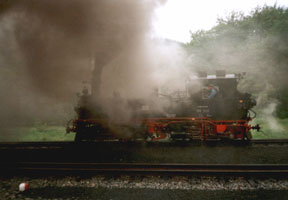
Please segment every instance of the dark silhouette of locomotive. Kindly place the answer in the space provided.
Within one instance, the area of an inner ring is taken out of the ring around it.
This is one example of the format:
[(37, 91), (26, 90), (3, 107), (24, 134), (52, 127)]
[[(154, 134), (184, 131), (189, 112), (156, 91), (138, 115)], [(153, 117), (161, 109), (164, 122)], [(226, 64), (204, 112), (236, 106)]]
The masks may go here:
[[(144, 100), (138, 99), (124, 101), (117, 92), (114, 95), (113, 104), (117, 107), (124, 107), (125, 111), (130, 113), (130, 119), (124, 122), (112, 120), (108, 117), (107, 113), (103, 112), (100, 105), (91, 94), (88, 94), (88, 90), (84, 88), (83, 94), (79, 96), (79, 102), (75, 109), (79, 118), (72, 121), (72, 125), (68, 125), (67, 131), (76, 132), (75, 141), (92, 140), (136, 140), (161, 141), (186, 140), (199, 140), (222, 139), (245, 140), (251, 139), (250, 129), (255, 129), (259, 131), (259, 125), (253, 126), (249, 125), (249, 122), (256, 117), (256, 113), (250, 109), (256, 105), (256, 101), (252, 99), (251, 94), (239, 92), (237, 88), (239, 80), (243, 78), (244, 74), (228, 74), (222, 71), (216, 71), (216, 75), (208, 75), (202, 72), (194, 77), (190, 77), (187, 82), (185, 91), (178, 91), (171, 94), (163, 94), (156, 92), (153, 98)], [(158, 102), (164, 99), (169, 100), (169, 104), (160, 109), (157, 106), (153, 101), (156, 97)], [(113, 112), (117, 117), (117, 111)]]

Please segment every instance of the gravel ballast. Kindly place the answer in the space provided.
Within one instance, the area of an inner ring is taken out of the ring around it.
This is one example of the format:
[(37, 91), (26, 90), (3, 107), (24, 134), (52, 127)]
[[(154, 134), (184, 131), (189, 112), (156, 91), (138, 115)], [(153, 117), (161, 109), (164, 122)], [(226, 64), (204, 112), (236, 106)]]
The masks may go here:
[[(245, 191), (249, 193), (257, 191), (285, 191), (285, 195), (288, 190), (288, 180), (269, 178), (270, 179), (260, 178), (222, 177), (184, 177), (180, 176), (172, 177), (146, 176), (141, 177), (129, 176), (110, 177), (104, 176), (95, 176), (87, 178), (79, 177), (55, 177), (35, 178), (25, 177), (1, 178), (0, 189), (1, 187), (0, 194), (1, 199), (81, 199), (90, 198), (101, 199), (103, 198), (98, 198), (100, 194), (108, 192), (107, 198), (113, 198), (109, 196), (113, 194), (113, 192), (117, 191), (125, 193), (124, 191), (133, 191), (138, 190), (143, 192), (149, 190), (155, 192), (156, 190), (161, 192), (174, 190), (182, 193), (186, 193), (190, 191), (197, 191), (201, 193), (212, 192), (224, 193), (230, 191), (231, 192)], [(21, 193), (18, 188), (19, 184), (25, 182), (29, 183), (29, 189)], [(115, 199), (121, 199), (117, 194)], [(136, 195), (141, 193), (136, 191)]]

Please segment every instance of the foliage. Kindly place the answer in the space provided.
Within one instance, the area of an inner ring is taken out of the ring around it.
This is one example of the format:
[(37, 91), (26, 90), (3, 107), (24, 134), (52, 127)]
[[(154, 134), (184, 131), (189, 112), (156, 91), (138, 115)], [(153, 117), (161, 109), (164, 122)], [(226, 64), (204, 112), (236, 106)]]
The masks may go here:
[(264, 90), (266, 91), (267, 87), (272, 87), (274, 90), (267, 91), (269, 98), (277, 99), (279, 103), (276, 114), (282, 118), (288, 117), (288, 93), (286, 89), (288, 71), (288, 9), (275, 5), (273, 6), (265, 6), (261, 8), (257, 8), (248, 15), (234, 12), (224, 19), (218, 19), (217, 25), (208, 31), (199, 31), (191, 34), (191, 41), (185, 46), (190, 54), (191, 64), (194, 69), (199, 70), (215, 71), (215, 69), (226, 69), (226, 71), (237, 72), (245, 71), (251, 76), (247, 78), (249, 84), (246, 83), (246, 89), (251, 91), (254, 86), (257, 86), (257, 91), (253, 91), (253, 94), (257, 93), (262, 94)]

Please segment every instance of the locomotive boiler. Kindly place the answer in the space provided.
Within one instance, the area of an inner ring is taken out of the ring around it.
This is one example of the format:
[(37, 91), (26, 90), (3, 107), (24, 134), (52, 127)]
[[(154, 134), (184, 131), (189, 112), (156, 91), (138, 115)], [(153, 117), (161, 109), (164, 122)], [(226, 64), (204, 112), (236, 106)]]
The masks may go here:
[[(221, 139), (240, 140), (248, 140), (252, 138), (251, 129), (255, 129), (259, 131), (259, 125), (253, 126), (250, 125), (251, 120), (256, 117), (256, 113), (251, 109), (256, 105), (256, 101), (252, 98), (251, 94), (240, 92), (237, 87), (244, 74), (227, 74), (222, 70), (218, 70), (215, 75), (207, 75), (207, 73), (202, 72), (195, 76), (189, 77), (186, 83), (186, 89), (182, 91), (176, 91), (169, 94), (164, 94), (158, 91), (152, 99), (136, 99), (124, 100), (120, 98), (119, 94), (114, 94), (114, 105), (118, 106), (125, 105), (124, 107), (130, 114), (130, 118), (124, 122), (118, 121), (113, 121), (98, 103), (93, 100), (92, 96), (85, 88), (79, 98), (79, 102), (75, 109), (77, 113), (77, 119), (72, 120), (67, 127), (67, 132), (76, 132), (75, 141), (88, 141), (95, 140), (99, 141), (114, 140), (143, 140), (148, 141), (201, 140)], [(168, 104), (159, 109), (153, 100), (161, 101), (165, 100)], [(117, 116), (117, 111), (113, 113)]]

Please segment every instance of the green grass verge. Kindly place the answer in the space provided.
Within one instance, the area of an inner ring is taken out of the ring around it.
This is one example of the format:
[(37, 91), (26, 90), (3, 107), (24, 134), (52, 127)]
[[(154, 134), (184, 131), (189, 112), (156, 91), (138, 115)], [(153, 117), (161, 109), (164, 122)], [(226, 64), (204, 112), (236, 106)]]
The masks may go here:
[(253, 122), (253, 124), (260, 124), (261, 130), (260, 132), (254, 131), (252, 131), (252, 135), (254, 139), (274, 139), (272, 138), (279, 139), (288, 139), (288, 119), (279, 119), (273, 118), (266, 120), (268, 119), (263, 119), (259, 118), (261, 119), (255, 119)]
[(65, 127), (59, 126), (37, 125), (39, 126), (27, 127), (18, 127), (4, 128), (0, 128), (0, 142), (8, 142), (33, 141), (73, 141), (74, 139), (75, 133), (71, 133), (67, 134), (66, 133)]

